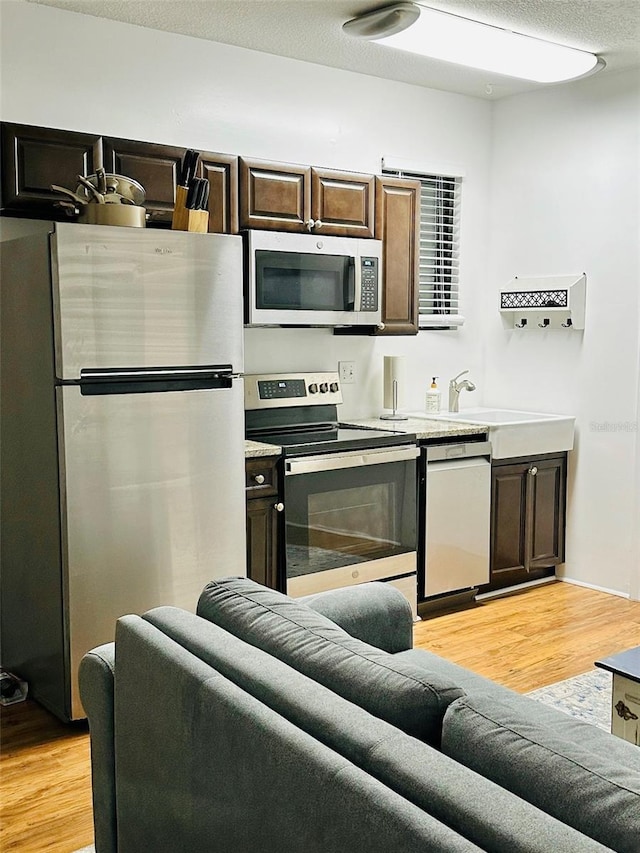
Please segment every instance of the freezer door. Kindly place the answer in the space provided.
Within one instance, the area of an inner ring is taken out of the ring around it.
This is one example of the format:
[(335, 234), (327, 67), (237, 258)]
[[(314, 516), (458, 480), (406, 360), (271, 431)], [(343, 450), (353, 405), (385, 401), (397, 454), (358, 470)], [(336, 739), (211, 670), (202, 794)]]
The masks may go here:
[(229, 364), (235, 373), (243, 373), (243, 295), (242, 240), (239, 236), (63, 223), (58, 223), (52, 236), (52, 263), (56, 372), (58, 379), (77, 379), (82, 368), (159, 367), (202, 366)]
[(63, 427), (60, 439), (63, 559), (68, 619), (68, 642), (72, 696), (72, 718), (84, 717), (77, 692), (77, 671), (81, 658), (91, 647), (113, 640), (116, 619), (126, 613), (140, 613), (159, 605), (172, 605), (194, 611), (203, 586), (214, 577), (245, 574), (245, 533), (243, 381), (235, 378), (230, 389), (83, 396), (78, 385), (58, 387), (58, 414)]

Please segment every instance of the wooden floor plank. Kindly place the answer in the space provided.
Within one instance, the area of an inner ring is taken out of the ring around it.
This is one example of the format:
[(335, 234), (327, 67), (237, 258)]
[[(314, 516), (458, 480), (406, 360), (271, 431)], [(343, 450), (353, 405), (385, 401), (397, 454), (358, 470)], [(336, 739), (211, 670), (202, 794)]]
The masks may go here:
[[(565, 583), (554, 583), (502, 598), (487, 601), (461, 611), (434, 616), (416, 624), (414, 631), (415, 646), (425, 648), (523, 693), (592, 669), (594, 660), (640, 644), (640, 603)], [(32, 700), (1, 709), (0, 808), (0, 849), (5, 853), (69, 853), (92, 842), (92, 824), (89, 739), (85, 725), (65, 726)]]
[(640, 644), (640, 603), (570, 584), (558, 582), (525, 590), (517, 594), (478, 603), (475, 607), (425, 620), (417, 624), (414, 630), (414, 646), (427, 649), (520, 692), (526, 692), (590, 670), (596, 659)]

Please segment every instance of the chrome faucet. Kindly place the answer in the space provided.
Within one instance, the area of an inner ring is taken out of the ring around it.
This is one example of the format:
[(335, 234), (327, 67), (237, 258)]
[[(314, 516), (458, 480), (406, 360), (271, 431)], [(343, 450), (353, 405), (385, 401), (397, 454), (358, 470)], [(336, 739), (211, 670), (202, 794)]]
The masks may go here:
[(455, 413), (459, 412), (459, 395), (462, 390), (473, 391), (476, 389), (475, 384), (469, 380), (465, 379), (460, 382), (456, 381), (462, 376), (470, 372), (468, 370), (464, 370), (449, 382), (449, 399), (448, 410)]

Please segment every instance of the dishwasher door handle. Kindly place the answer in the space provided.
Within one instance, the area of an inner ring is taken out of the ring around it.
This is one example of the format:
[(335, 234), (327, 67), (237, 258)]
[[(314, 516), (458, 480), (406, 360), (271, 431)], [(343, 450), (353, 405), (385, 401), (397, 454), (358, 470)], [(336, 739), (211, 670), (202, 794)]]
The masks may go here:
[(479, 457), (491, 457), (491, 445), (489, 441), (481, 441), (479, 442), (463, 442), (452, 444), (429, 445), (425, 448), (426, 454), (427, 462), (451, 460)]

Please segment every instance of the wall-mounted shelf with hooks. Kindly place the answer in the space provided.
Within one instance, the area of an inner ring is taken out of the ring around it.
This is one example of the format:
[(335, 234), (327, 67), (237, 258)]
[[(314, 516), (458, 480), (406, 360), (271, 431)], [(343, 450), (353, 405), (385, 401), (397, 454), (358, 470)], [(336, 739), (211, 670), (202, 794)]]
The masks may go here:
[(577, 275), (550, 276), (544, 277), (515, 277), (500, 292), (500, 311), (505, 328), (530, 329), (534, 328), (552, 329), (567, 328), (584, 330), (586, 293), (586, 273)]

